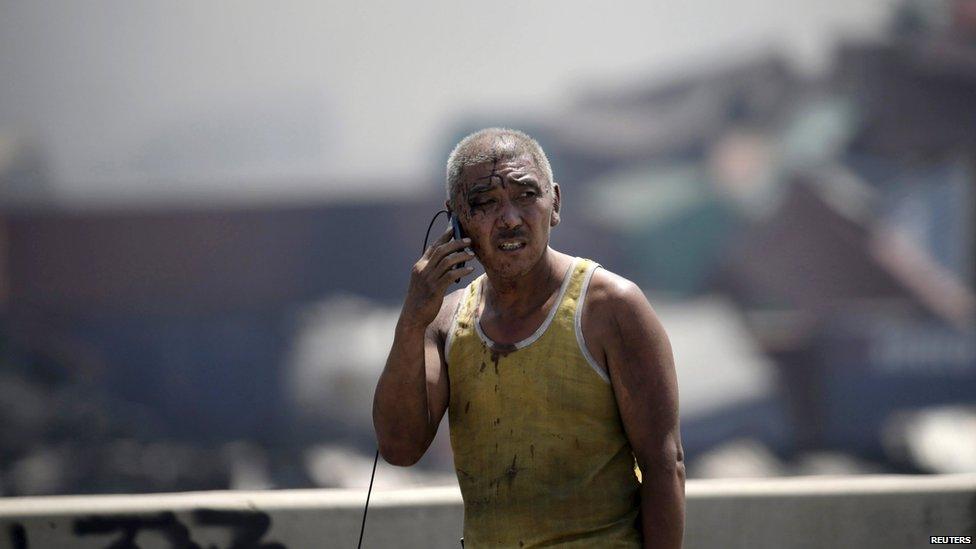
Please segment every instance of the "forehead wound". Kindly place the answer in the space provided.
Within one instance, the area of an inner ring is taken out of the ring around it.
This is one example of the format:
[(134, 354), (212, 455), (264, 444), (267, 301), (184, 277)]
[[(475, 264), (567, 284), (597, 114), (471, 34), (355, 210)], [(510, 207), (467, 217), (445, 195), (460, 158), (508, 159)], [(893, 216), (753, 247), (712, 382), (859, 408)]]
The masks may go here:
[(497, 182), (502, 188), (506, 187), (505, 180), (502, 176), (498, 174), (498, 160), (496, 159), (492, 161), (491, 170), (489, 174), (477, 178), (476, 181), (483, 181), (487, 184), (490, 185)]
[[(478, 184), (477, 178), (483, 183), (499, 182), (504, 187), (505, 181), (498, 172), (504, 169), (504, 162), (516, 159), (525, 159), (527, 163), (526, 170), (534, 172), (542, 180), (546, 180), (542, 187), (550, 187), (548, 179), (542, 165), (531, 149), (511, 135), (481, 135), (461, 145), (455, 154), (456, 167), (449, 190), (453, 200), (457, 198), (466, 198), (468, 188)], [(481, 171), (487, 167), (487, 172)]]

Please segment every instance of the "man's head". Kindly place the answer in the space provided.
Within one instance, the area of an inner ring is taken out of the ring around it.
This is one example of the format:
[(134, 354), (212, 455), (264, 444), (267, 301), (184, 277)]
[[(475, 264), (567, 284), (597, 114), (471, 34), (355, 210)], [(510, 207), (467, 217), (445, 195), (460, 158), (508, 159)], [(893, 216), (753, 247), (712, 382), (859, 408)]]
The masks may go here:
[(447, 206), (458, 218), (467, 235), (472, 239), (472, 248), (485, 268), (506, 277), (516, 277), (527, 272), (539, 261), (548, 246), (550, 229), (559, 223), (560, 189), (553, 180), (551, 167), (542, 149), (534, 139), (519, 131), (499, 128), (488, 128), (465, 137), (450, 154), (447, 165)]
[(542, 148), (535, 139), (518, 130), (494, 127), (480, 130), (465, 137), (455, 147), (448, 157), (446, 178), (448, 199), (451, 203), (458, 192), (463, 172), (466, 167), (502, 159), (510, 159), (528, 154), (532, 159), (536, 168), (540, 171), (546, 186), (551, 186), (554, 182), (550, 163)]

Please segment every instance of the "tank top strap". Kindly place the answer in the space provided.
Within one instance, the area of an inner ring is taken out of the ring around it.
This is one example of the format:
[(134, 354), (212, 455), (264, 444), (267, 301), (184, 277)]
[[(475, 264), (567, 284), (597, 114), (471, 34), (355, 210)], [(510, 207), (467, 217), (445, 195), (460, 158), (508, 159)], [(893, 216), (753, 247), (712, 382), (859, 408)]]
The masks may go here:
[(601, 265), (589, 259), (576, 257), (574, 261), (566, 289), (559, 304), (556, 316), (560, 324), (567, 326), (574, 326), (578, 329), (582, 303), (592, 274)]
[(481, 290), (481, 286), (486, 275), (482, 274), (468, 284), (464, 290), (455, 308), (452, 319), (450, 323), (445, 342), (445, 357), (449, 356), (450, 350), (455, 338), (470, 331), (474, 328), (473, 324)]

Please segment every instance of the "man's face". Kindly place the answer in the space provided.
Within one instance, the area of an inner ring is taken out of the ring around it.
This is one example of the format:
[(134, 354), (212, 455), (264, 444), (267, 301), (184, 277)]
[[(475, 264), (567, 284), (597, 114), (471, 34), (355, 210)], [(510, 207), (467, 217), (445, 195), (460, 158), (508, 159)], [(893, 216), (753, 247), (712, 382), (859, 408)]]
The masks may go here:
[(457, 213), (463, 229), (472, 240), (471, 248), (486, 269), (507, 278), (524, 275), (539, 261), (548, 246), (550, 231), (559, 221), (558, 209), (559, 197), (558, 184), (546, 184), (545, 177), (536, 166), (531, 156), (527, 154), (513, 159), (503, 159), (467, 167), (464, 171), (456, 200)]

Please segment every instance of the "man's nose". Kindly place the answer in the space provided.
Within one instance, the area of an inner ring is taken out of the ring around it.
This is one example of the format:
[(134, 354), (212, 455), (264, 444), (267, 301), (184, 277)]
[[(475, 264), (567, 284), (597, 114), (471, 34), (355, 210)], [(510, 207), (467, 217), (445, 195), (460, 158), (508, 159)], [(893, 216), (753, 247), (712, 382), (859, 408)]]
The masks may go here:
[(521, 226), (522, 222), (521, 213), (516, 204), (511, 201), (506, 200), (502, 205), (502, 210), (500, 216), (500, 222), (505, 228), (510, 229)]

